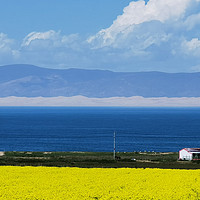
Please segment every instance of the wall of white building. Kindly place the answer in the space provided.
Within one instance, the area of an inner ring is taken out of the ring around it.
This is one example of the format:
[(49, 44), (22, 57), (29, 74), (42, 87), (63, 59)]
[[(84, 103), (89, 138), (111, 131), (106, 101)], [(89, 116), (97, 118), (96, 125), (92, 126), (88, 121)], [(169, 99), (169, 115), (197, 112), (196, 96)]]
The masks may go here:
[(183, 149), (179, 151), (179, 159), (182, 160), (192, 160), (192, 153), (190, 153), (184, 149)]

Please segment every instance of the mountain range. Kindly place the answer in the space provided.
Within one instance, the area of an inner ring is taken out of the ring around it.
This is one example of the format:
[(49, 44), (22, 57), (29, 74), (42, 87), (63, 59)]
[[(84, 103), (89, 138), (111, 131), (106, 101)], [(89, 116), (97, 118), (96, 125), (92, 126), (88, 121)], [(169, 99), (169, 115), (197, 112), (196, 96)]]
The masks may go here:
[(125, 97), (139, 96), (146, 97), (200, 97), (200, 73), (175, 73), (153, 72), (115, 72), (104, 70), (69, 69), (53, 69), (43, 68), (31, 65), (25, 65), (19, 64), (17, 65), (12, 65), (0, 66), (0, 97), (16, 96), (17, 97), (54, 97), (59, 96), (70, 97), (79, 95), (92, 98)]

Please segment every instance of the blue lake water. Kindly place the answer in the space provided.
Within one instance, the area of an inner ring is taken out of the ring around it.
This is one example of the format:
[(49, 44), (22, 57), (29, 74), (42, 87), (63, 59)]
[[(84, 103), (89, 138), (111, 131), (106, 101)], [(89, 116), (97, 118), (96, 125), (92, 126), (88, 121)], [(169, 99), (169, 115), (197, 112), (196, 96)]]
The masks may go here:
[(186, 147), (200, 147), (200, 108), (95, 108), (83, 107), (79, 108), (71, 107), (12, 107), (0, 107), (0, 151), (109, 151), (113, 151), (113, 132), (116, 131), (116, 151), (124, 152), (131, 151), (160, 151), (164, 152), (173, 151), (177, 151)]

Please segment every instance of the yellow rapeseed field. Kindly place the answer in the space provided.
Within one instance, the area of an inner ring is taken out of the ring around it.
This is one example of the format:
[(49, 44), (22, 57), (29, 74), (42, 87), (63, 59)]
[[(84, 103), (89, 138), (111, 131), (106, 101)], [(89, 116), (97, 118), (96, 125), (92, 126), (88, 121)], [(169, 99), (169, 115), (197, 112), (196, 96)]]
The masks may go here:
[(146, 200), (151, 199), (173, 199), (177, 200), (180, 199), (184, 200), (189, 199), (200, 199), (200, 170), (173, 170), (151, 169), (131, 169), (127, 168), (119, 169), (97, 169), (67, 168), (45, 167), (10, 167), (6, 166), (4, 167), (0, 167), (0, 199), (7, 200), (17, 199), (21, 200), (36, 199), (40, 200), (53, 199), (59, 200), (60, 199), (74, 199), (78, 200), (87, 199), (102, 199), (100, 200), (109, 199), (135, 199), (139, 200), (144, 199)]

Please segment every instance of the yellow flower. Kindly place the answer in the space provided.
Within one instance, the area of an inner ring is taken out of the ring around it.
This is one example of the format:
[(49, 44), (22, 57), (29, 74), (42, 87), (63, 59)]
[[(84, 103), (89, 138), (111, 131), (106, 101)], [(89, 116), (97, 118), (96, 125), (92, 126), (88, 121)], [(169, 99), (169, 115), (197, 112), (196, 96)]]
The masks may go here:
[(200, 199), (200, 170), (187, 170), (153, 169), (131, 169), (127, 168), (111, 169), (101, 169), (95, 168), (91, 169), (77, 168), (67, 168), (45, 167), (16, 167), (2, 166), (0, 169), (0, 199), (7, 200), (17, 199), (21, 200), (26, 199), (37, 199), (42, 200), (51, 199), (62, 200), (64, 199), (69, 200), (74, 199), (78, 200), (87, 199), (92, 200), (98, 199), (105, 200), (118, 199), (122, 200), (133, 199), (141, 200), (156, 199), (172, 199), (176, 200), (181, 199), (185, 200), (186, 199), (193, 200)]

